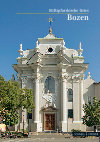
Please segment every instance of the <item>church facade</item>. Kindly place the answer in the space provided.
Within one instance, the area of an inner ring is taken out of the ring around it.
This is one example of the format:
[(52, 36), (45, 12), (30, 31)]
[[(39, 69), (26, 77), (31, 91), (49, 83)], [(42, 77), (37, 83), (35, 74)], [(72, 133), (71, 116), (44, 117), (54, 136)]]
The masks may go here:
[(95, 87), (98, 87), (99, 83), (95, 83), (93, 79), (92, 80), (89, 72), (88, 77), (84, 80), (84, 73), (88, 68), (88, 64), (84, 62), (84, 58), (82, 55), (83, 50), (80, 42), (78, 51), (72, 49), (66, 48), (65, 43), (63, 38), (58, 38), (52, 34), (52, 30), (50, 27), (49, 33), (46, 37), (42, 38), (38, 38), (36, 42), (36, 46), (34, 49), (26, 50), (22, 50), (22, 44), (20, 44), (20, 48), (19, 52), (20, 56), (17, 59), (18, 64), (14, 64), (13, 67), (17, 74), (17, 79), (23, 89), (24, 87), (28, 88), (32, 88), (34, 97), (35, 108), (33, 109), (32, 116), (31, 115), (28, 123), (27, 112), (28, 111), (24, 110), (19, 112), (21, 117), (20, 118), (18, 125), (15, 126), (15, 130), (19, 130), (23, 129), (23, 120), (24, 122), (24, 128), (27, 129), (29, 123), (29, 127), (30, 131), (35, 131), (39, 132), (46, 131), (55, 131), (59, 130), (64, 132), (68, 132), (74, 129), (79, 129), (83, 131), (89, 129), (84, 125), (82, 123), (82, 118), (84, 114), (83, 109), (83, 104), (87, 103), (92, 100), (95, 95), (100, 92), (95, 93)]

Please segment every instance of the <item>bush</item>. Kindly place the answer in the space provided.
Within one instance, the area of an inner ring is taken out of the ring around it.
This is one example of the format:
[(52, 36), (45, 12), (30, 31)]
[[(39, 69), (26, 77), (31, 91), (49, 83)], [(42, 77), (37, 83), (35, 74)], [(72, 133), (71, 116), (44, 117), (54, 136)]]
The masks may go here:
[(18, 134), (17, 132), (17, 137), (19, 138), (23, 137), (23, 133), (19, 132)]
[(71, 131), (74, 132), (81, 132), (81, 130), (72, 129)]

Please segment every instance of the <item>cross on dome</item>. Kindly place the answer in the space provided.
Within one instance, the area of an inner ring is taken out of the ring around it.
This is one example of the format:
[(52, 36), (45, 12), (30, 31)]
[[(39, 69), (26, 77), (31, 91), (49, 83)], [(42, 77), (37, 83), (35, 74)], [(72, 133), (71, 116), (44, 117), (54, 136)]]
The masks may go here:
[(52, 19), (54, 18), (49, 18), (50, 25), (49, 32), (51, 35), (52, 33), (52, 28), (51, 23), (53, 22)]

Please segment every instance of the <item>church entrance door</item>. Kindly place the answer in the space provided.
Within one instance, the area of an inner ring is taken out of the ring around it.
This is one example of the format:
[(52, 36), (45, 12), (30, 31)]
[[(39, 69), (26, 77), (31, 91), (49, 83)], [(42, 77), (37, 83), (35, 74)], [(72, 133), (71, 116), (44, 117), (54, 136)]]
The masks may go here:
[(44, 129), (47, 130), (55, 130), (55, 114), (45, 114), (45, 118), (44, 121), (45, 119), (44, 124)]

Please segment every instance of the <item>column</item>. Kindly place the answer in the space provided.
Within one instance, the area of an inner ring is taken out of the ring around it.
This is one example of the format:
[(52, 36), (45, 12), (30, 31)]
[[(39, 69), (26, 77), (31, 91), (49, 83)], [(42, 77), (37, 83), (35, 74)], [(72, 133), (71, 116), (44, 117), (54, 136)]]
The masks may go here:
[(67, 96), (66, 83), (66, 76), (62, 76), (61, 85), (61, 111), (62, 125), (62, 130), (63, 132), (67, 132)]
[(34, 118), (34, 122), (32, 130), (33, 131), (41, 132), (42, 130), (42, 122), (41, 124), (39, 117), (40, 115), (39, 110), (40, 112), (40, 108), (39, 105), (40, 107), (39, 100), (39, 95), (40, 97), (39, 92), (39, 82), (40, 78), (39, 67), (37, 66), (35, 80), (35, 107)]
[[(27, 123), (27, 110), (22, 107), (20, 114), (21, 114), (20, 130), (23, 129), (23, 127), (24, 127), (24, 130), (26, 130), (27, 129), (28, 123)], [(27, 83), (29, 83), (27, 82), (27, 76), (26, 76), (25, 77), (23, 76), (21, 78), (22, 79), (22, 85), (21, 86), (23, 88), (27, 87)], [(25, 122), (23, 123), (23, 121)], [(23, 126), (24, 125), (24, 126)]]
[(21, 87), (23, 88), (27, 87), (27, 76), (25, 77), (21, 77), (22, 81), (22, 83)]
[(79, 99), (79, 80), (73, 79), (73, 123), (78, 123), (79, 121), (79, 112), (80, 108), (79, 105), (80, 107), (79, 102), (80, 104)]
[(40, 78), (36, 77), (35, 82), (35, 115), (34, 122), (37, 123), (39, 122), (39, 79)]
[(67, 98), (66, 91), (66, 79), (62, 79), (62, 121), (65, 122), (66, 122), (67, 118), (67, 114), (66, 116), (67, 113), (66, 106), (66, 96)]
[(80, 81), (80, 89), (81, 101), (81, 118), (82, 118), (84, 114), (83, 107), (84, 102), (83, 93), (83, 84), (84, 76), (83, 76)]

